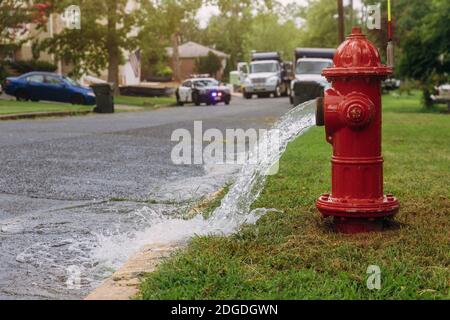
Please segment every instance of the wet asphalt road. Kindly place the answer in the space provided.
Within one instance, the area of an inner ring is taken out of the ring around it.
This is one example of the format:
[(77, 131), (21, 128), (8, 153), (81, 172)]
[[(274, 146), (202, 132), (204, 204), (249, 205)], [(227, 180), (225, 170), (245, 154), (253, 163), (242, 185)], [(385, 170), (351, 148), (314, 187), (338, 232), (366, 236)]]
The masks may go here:
[[(204, 107), (186, 106), (149, 111), (23, 121), (0, 122), (0, 299), (35, 298), (80, 298), (91, 288), (88, 284), (83, 291), (68, 294), (60, 289), (64, 283), (64, 274), (60, 272), (48, 275), (74, 257), (68, 251), (49, 254), (47, 246), (58, 247), (69, 246), (73, 252), (73, 242), (77, 243), (76, 250), (82, 251), (83, 236), (120, 225), (121, 213), (137, 209), (142, 201), (152, 200), (156, 205), (172, 202), (183, 203), (214, 191), (230, 179), (230, 173), (211, 171), (201, 165), (178, 166), (173, 164), (170, 157), (172, 149), (176, 143), (169, 141), (174, 129), (183, 128), (193, 132), (193, 120), (203, 120), (203, 129), (216, 128), (223, 132), (228, 129), (268, 128), (282, 115), (291, 109), (287, 98), (245, 100), (235, 97), (231, 105)], [(53, 286), (54, 281), (62, 282)]]

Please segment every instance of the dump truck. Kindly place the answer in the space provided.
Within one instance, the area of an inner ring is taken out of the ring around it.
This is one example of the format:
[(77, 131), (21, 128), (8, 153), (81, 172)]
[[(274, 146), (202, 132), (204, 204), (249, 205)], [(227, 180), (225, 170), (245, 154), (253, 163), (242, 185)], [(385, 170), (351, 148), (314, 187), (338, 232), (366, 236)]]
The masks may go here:
[[(250, 99), (255, 95), (260, 97), (273, 95), (275, 97), (290, 95), (290, 83), (293, 78), (293, 64), (290, 62), (283, 62), (279, 52), (252, 52), (251, 57), (251, 62), (248, 68), (248, 72), (245, 76), (242, 85), (243, 98)], [(240, 63), (240, 69), (246, 69), (243, 65), (244, 63)]]
[(330, 86), (326, 78), (322, 76), (322, 69), (333, 66), (333, 60), (335, 49), (323, 48), (297, 48), (294, 53), (295, 63), (295, 79), (290, 82), (290, 102), (295, 106), (307, 101), (314, 99), (323, 95), (324, 90)]

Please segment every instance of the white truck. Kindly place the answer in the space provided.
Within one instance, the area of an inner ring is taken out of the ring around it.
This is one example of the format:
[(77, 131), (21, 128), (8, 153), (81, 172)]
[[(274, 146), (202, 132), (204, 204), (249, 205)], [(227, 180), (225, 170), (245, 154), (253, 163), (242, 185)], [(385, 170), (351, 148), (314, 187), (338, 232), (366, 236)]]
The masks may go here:
[(322, 69), (333, 66), (333, 60), (335, 49), (319, 48), (299, 48), (295, 50), (295, 79), (291, 81), (290, 93), (290, 102), (295, 106), (312, 99), (314, 99), (323, 95), (324, 90), (330, 86), (326, 78), (322, 76)]
[[(259, 97), (267, 97), (271, 95), (275, 97), (284, 96), (288, 96), (290, 93), (290, 84), (291, 78), (290, 74), (292, 69), (292, 63), (282, 61), (281, 56), (278, 52), (253, 52), (251, 56), (251, 62), (249, 66), (244, 63), (240, 63), (238, 66), (238, 70), (243, 77), (242, 88), (243, 97), (250, 100), (255, 94)], [(247, 74), (245, 74), (245, 70), (249, 70)]]

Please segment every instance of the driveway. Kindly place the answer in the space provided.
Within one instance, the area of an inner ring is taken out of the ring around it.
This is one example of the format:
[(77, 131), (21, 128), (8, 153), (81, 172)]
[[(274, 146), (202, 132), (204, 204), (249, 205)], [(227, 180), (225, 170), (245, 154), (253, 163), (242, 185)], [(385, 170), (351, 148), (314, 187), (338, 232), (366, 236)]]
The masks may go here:
[[(0, 291), (0, 299), (34, 298), (47, 299), (81, 298), (140, 246), (145, 238), (137, 240), (136, 232), (141, 232), (154, 216), (175, 215), (198, 199), (213, 192), (232, 180), (238, 167), (215, 167), (199, 165), (174, 165), (171, 160), (172, 148), (176, 143), (170, 141), (172, 132), (176, 129), (183, 128), (193, 132), (193, 120), (203, 120), (203, 129), (216, 128), (223, 132), (227, 129), (267, 128), (291, 108), (287, 98), (245, 100), (235, 97), (231, 106), (198, 107), (190, 106), (169, 108), (152, 111), (39, 120), (0, 122)], [(81, 282), (74, 288), (70, 286), (71, 272), (82, 273)], [(70, 266), (79, 266), (75, 271)]]

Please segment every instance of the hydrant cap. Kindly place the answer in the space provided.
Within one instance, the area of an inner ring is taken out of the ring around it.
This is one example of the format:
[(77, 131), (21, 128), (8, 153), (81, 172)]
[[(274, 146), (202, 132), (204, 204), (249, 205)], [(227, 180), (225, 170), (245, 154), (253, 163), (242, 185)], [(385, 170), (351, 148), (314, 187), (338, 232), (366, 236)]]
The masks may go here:
[(323, 69), (323, 75), (328, 78), (352, 76), (376, 76), (383, 77), (392, 73), (392, 68), (382, 65), (379, 53), (375, 46), (371, 43), (361, 31), (361, 27), (353, 27), (352, 32), (342, 44), (337, 48), (334, 58), (334, 67)]

